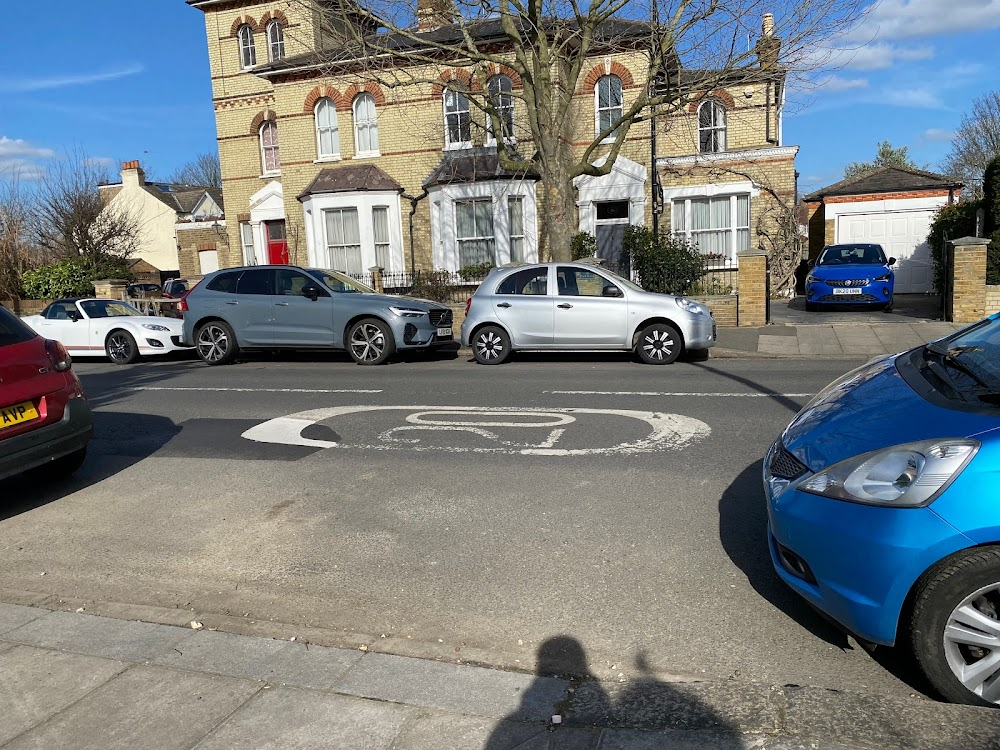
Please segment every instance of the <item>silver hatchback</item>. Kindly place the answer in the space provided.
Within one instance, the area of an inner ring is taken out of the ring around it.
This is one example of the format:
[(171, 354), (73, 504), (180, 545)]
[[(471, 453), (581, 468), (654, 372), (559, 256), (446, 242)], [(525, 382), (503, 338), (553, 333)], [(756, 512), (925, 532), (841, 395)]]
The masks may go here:
[(700, 303), (682, 297), (648, 292), (632, 282), (594, 264), (583, 262), (553, 262), (529, 265), (515, 264), (493, 269), (470, 299), (466, 318), (461, 329), (462, 344), (472, 348), (477, 361), (483, 364), (500, 364), (515, 350), (632, 350), (642, 362), (652, 364), (670, 364), (685, 351), (705, 350), (715, 345), (716, 329), (710, 308)]

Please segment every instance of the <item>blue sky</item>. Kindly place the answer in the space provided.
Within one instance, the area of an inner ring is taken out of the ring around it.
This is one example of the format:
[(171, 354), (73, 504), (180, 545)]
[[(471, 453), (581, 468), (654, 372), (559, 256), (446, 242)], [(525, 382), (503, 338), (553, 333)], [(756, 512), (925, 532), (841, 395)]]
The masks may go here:
[[(202, 14), (179, 0), (100, 0), (81, 12), (80, 0), (37, 0), (5, 6), (6, 27), (18, 29), (0, 48), (0, 179), (18, 171), (23, 179), (37, 178), (51, 162), (74, 150), (107, 164), (115, 174), (121, 161), (141, 159), (157, 178), (164, 178), (199, 153), (215, 150), (215, 130)], [(851, 36), (834, 42), (846, 48), (834, 73), (820, 76), (820, 85), (792, 95), (784, 129), (785, 143), (801, 146), (797, 162), (802, 193), (839, 180), (847, 163), (871, 158), (879, 141), (887, 138), (896, 146), (908, 146), (917, 164), (935, 169), (948, 152), (952, 134), (974, 98), (1000, 85), (994, 70), (1000, 69), (1000, 0), (883, 0)]]

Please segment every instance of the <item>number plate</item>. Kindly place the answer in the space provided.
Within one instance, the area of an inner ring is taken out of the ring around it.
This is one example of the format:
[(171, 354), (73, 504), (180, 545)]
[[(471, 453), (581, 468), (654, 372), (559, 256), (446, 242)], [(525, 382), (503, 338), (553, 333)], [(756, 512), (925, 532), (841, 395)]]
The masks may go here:
[(862, 295), (862, 288), (835, 288), (832, 290), (834, 295)]
[(24, 402), (14, 405), (0, 408), (0, 430), (37, 419), (39, 415), (34, 405), (30, 402)]
[(452, 338), (453, 334), (451, 327), (438, 327), (437, 330), (437, 338)]

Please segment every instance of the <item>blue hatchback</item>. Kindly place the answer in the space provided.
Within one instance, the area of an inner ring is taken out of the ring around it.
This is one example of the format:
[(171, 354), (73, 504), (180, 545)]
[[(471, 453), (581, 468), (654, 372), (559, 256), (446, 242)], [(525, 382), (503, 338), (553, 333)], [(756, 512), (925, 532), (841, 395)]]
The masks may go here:
[(790, 423), (764, 459), (764, 484), (768, 502), (770, 555), (778, 575), (797, 592), (864, 642), (910, 648), (925, 675), (939, 693), (953, 702), (1000, 706), (1000, 313), (934, 343), (868, 363), (825, 388)]
[(859, 305), (877, 306), (887, 311), (893, 307), (894, 273), (891, 267), (897, 262), (895, 258), (887, 258), (881, 246), (876, 244), (840, 244), (825, 247), (817, 260), (812, 266), (805, 282), (806, 309), (812, 311), (828, 306)]

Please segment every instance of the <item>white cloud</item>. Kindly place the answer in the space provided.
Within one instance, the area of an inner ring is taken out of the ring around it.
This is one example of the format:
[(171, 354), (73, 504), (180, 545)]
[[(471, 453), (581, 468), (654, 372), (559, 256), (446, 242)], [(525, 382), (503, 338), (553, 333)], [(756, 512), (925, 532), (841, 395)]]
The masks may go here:
[(56, 154), (52, 149), (35, 147), (28, 142), (22, 139), (12, 139), (5, 136), (0, 136), (0, 159), (19, 157), (28, 158), (50, 158)]
[(21, 93), (81, 86), (114, 80), (142, 73), (146, 69), (140, 64), (131, 64), (121, 68), (98, 72), (83, 74), (74, 74), (45, 78), (20, 78), (14, 77), (0, 78), (0, 93)]
[(44, 168), (38, 161), (54, 157), (55, 153), (52, 149), (34, 146), (29, 142), (22, 139), (12, 139), (6, 136), (0, 136), (0, 177), (25, 180), (34, 180), (44, 176)]
[(881, 92), (877, 100), (884, 104), (902, 107), (926, 109), (945, 109), (946, 107), (940, 97), (928, 86), (927, 88), (888, 88)]
[(887, 68), (898, 62), (907, 62), (931, 59), (934, 55), (934, 48), (928, 45), (917, 47), (904, 47), (889, 43), (873, 41), (853, 49), (844, 49), (843, 54), (845, 68), (865, 71), (869, 71)]
[(833, 93), (868, 88), (870, 84), (867, 78), (844, 78), (834, 75), (815, 81), (815, 90), (821, 91), (825, 93)]
[(922, 135), (922, 139), (927, 142), (936, 143), (944, 143), (949, 142), (954, 139), (956, 133), (953, 131), (935, 128), (931, 128), (924, 131)]
[(991, 29), (1000, 27), (1000, 0), (901, 0), (881, 0), (870, 11), (859, 30), (871, 36), (877, 36), (880, 40), (909, 39)]
[(115, 164), (115, 160), (108, 157), (86, 157), (83, 162), (85, 166), (108, 168)]

